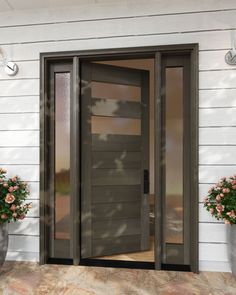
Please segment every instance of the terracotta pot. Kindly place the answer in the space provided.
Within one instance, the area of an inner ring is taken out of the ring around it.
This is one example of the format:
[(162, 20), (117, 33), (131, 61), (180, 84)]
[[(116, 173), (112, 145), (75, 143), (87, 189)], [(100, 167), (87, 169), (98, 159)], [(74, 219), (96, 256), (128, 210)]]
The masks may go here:
[(4, 224), (0, 224), (0, 266), (2, 266), (5, 261), (6, 256), (8, 247), (8, 226), (5, 222)]
[(232, 224), (234, 225), (228, 226), (228, 249), (229, 261), (231, 265), (231, 271), (235, 278), (236, 276), (236, 250), (235, 252), (236, 246), (236, 224)]

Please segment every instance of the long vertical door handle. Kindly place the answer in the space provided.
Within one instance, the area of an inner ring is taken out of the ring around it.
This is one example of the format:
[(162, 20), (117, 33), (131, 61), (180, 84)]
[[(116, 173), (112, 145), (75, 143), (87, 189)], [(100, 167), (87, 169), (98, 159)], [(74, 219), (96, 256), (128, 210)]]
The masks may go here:
[(144, 168), (143, 175), (143, 186), (144, 194), (149, 194), (149, 170), (145, 169)]

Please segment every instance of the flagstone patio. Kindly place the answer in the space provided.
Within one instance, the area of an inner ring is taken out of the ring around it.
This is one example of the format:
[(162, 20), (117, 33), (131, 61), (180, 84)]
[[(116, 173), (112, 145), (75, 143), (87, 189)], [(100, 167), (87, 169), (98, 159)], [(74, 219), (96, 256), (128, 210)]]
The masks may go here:
[(76, 266), (48, 265), (39, 266), (37, 263), (19, 262), (6, 262), (0, 273), (0, 295), (36, 294), (45, 295), (47, 294), (54, 295), (134, 295), (138, 294), (145, 295), (153, 294), (158, 295), (168, 295), (173, 294), (190, 295), (194, 294), (209, 295), (236, 294), (236, 281), (230, 273), (208, 272), (202, 272), (198, 274), (182, 272), (144, 270), (104, 268)]

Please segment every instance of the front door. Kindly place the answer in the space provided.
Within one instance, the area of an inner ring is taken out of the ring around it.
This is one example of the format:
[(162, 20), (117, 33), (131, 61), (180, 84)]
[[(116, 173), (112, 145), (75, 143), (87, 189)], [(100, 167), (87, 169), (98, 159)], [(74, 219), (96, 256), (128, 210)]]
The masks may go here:
[(81, 141), (82, 145), (81, 168), (81, 258), (92, 258), (125, 253), (149, 250), (149, 146), (149, 75), (148, 71), (89, 62), (82, 62), (81, 67), (81, 92)]

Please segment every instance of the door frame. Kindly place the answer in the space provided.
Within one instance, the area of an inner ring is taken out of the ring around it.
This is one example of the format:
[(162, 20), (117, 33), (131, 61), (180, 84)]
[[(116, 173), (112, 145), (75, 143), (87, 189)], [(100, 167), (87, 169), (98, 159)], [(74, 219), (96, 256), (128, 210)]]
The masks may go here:
[[(80, 260), (80, 185), (77, 180), (80, 179), (80, 144), (78, 135), (80, 131), (79, 101), (80, 93), (80, 86), (78, 82), (80, 79), (80, 60), (100, 60), (147, 58), (150, 57), (155, 58), (155, 74), (156, 78), (155, 89), (155, 132), (156, 136), (155, 141), (155, 235), (155, 269), (170, 269), (162, 266), (160, 260), (161, 254), (161, 240), (157, 238), (162, 236), (162, 205), (161, 198), (157, 198), (162, 194), (161, 188), (162, 178), (162, 169), (160, 164), (162, 159), (161, 142), (156, 139), (161, 138), (161, 116), (162, 80), (161, 76), (162, 68), (161, 60), (164, 55), (186, 54), (190, 56), (191, 70), (190, 93), (191, 117), (191, 148), (190, 146), (191, 158), (190, 168), (191, 174), (191, 193), (190, 200), (192, 205), (190, 214), (191, 218), (190, 257), (190, 271), (198, 273), (199, 269), (198, 230), (198, 126), (198, 44), (182, 44), (178, 45), (154, 46), (101, 50), (86, 50), (66, 52), (40, 53), (40, 263), (43, 264), (52, 262), (79, 265)], [(48, 250), (48, 237), (49, 225), (47, 221), (49, 217), (48, 210), (48, 197), (50, 193), (48, 180), (47, 157), (46, 143), (48, 126), (46, 119), (48, 115), (47, 105), (49, 89), (48, 76), (49, 78), (49, 69), (51, 62), (69, 61), (73, 64), (73, 68), (71, 102), (71, 157), (71, 175), (71, 206), (72, 210), (71, 214), (72, 224), (72, 249), (73, 257), (72, 261), (61, 259), (49, 259)], [(171, 270), (176, 267), (170, 266)]]

